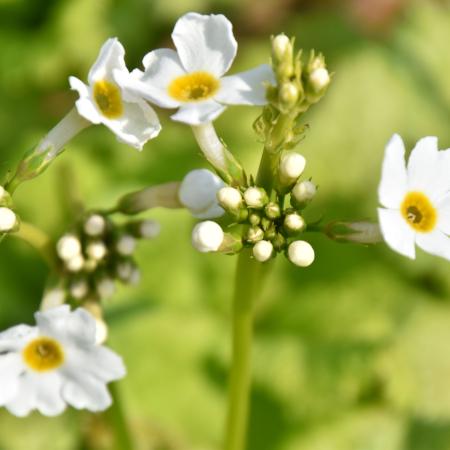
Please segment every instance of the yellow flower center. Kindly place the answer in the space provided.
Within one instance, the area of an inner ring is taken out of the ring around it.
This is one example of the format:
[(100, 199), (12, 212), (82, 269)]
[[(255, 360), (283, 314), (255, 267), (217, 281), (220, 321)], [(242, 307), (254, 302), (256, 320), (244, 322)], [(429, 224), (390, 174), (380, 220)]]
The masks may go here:
[(413, 229), (416, 231), (424, 233), (432, 231), (436, 225), (437, 219), (437, 211), (427, 196), (420, 192), (413, 191), (406, 194), (400, 209), (402, 215)]
[(29, 342), (22, 352), (23, 358), (26, 364), (32, 369), (39, 372), (47, 371), (55, 369), (63, 364), (64, 360), (64, 353), (60, 344), (54, 339), (47, 337), (40, 337)]
[(93, 94), (96, 103), (103, 115), (110, 119), (114, 119), (123, 115), (123, 106), (122, 99), (119, 87), (114, 83), (107, 80), (101, 80), (94, 83)]
[(169, 95), (178, 100), (184, 102), (192, 102), (204, 100), (213, 96), (219, 88), (220, 84), (219, 80), (208, 72), (199, 71), (178, 77), (171, 82), (168, 88)]

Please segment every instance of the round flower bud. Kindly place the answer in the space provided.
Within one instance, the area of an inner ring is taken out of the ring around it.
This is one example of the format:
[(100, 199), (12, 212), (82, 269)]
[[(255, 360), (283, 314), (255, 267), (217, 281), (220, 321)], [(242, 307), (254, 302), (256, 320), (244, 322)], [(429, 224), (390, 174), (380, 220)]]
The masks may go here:
[(306, 224), (305, 221), (302, 216), (294, 212), (295, 213), (290, 213), (285, 216), (284, 222), (283, 224), (285, 229), (289, 232), (293, 232), (293, 233), (302, 231), (306, 228)]
[(61, 288), (55, 288), (46, 290), (43, 296), (40, 309), (43, 311), (62, 305), (65, 302), (66, 294), (65, 290)]
[(279, 167), (279, 173), (282, 180), (286, 180), (288, 182), (295, 182), (300, 176), (303, 172), (305, 168), (306, 162), (305, 158), (301, 155), (295, 152), (287, 152), (281, 156)]
[(244, 199), (246, 203), (250, 208), (259, 209), (263, 208), (268, 202), (268, 197), (264, 189), (256, 187), (249, 187), (244, 193)]
[(262, 240), (258, 242), (253, 246), (253, 254), (256, 260), (260, 262), (264, 262), (270, 259), (272, 255), (273, 251), (273, 246), (271, 242), (266, 240)]
[(140, 271), (136, 266), (132, 271), (127, 282), (133, 285), (138, 285), (141, 279), (141, 273)]
[(77, 272), (83, 269), (85, 261), (82, 255), (78, 254), (73, 257), (73, 258), (66, 260), (65, 261), (65, 265), (67, 269), (71, 272)]
[(98, 261), (102, 260), (106, 255), (107, 253), (107, 248), (103, 241), (97, 240), (89, 242), (86, 248), (86, 254), (91, 258)]
[(66, 261), (70, 260), (81, 253), (81, 244), (77, 236), (71, 234), (67, 234), (62, 236), (57, 243), (57, 253), (60, 258)]
[(211, 218), (220, 217), (224, 213), (223, 209), (219, 207), (217, 199), (217, 193), (225, 184), (217, 175), (206, 169), (198, 169), (190, 172), (186, 175), (181, 183), (178, 193), (179, 199), (184, 206), (189, 209), (194, 217), (201, 218)]
[(200, 223), (195, 226), (192, 232), (192, 243), (195, 249), (203, 253), (217, 251), (220, 247), (223, 241), (224, 237), (224, 233), (222, 229), (216, 222), (210, 221), (206, 221)]
[(96, 284), (96, 289), (98, 293), (101, 298), (109, 298), (115, 293), (116, 287), (115, 283), (113, 279), (108, 277), (103, 277), (98, 280)]
[(15, 213), (10, 209), (6, 207), (0, 207), (0, 233), (3, 232), (8, 232), (12, 230), (13, 230), (17, 223), (17, 218)]
[(221, 206), (226, 210), (231, 212), (235, 212), (239, 210), (242, 206), (243, 202), (242, 196), (239, 190), (229, 186), (227, 186), (220, 189), (217, 194), (217, 198)]
[(86, 234), (92, 237), (99, 236), (103, 234), (106, 228), (106, 220), (102, 215), (98, 214), (93, 214), (87, 218), (84, 224), (84, 230)]
[(271, 202), (266, 205), (264, 212), (265, 211), (266, 218), (273, 219), (271, 220), (276, 219), (280, 217), (281, 213), (281, 211), (279, 205), (273, 202)]
[(323, 67), (321, 67), (312, 71), (309, 78), (310, 83), (313, 89), (317, 92), (321, 91), (327, 87), (329, 85), (330, 81), (330, 77), (329, 73), (327, 69)]
[(292, 51), (292, 45), (290, 40), (287, 36), (283, 34), (278, 34), (272, 41), (272, 48), (273, 54), (277, 61), (282, 61), (285, 56)]
[(284, 107), (289, 108), (295, 105), (299, 97), (299, 91), (295, 84), (291, 83), (283, 83), (279, 91), (279, 99), (281, 103), (282, 103)]
[(118, 264), (116, 268), (116, 272), (120, 280), (125, 281), (123, 282), (128, 282), (129, 279), (135, 266), (134, 265), (134, 264), (129, 261), (123, 261)]
[(311, 265), (314, 260), (315, 256), (314, 250), (308, 242), (299, 240), (291, 243), (288, 248), (288, 257), (291, 262), (296, 265), (302, 267), (306, 267)]
[(302, 206), (305, 205), (311, 201), (315, 195), (317, 190), (316, 186), (310, 181), (303, 181), (298, 183), (293, 187), (292, 192), (292, 196), (298, 204)]
[(88, 285), (86, 281), (82, 279), (81, 279), (71, 283), (69, 290), (71, 296), (76, 299), (81, 299), (85, 297), (88, 293), (89, 289)]
[(256, 226), (260, 224), (261, 220), (261, 216), (258, 214), (254, 212), (250, 214), (249, 213), (248, 220), (249, 222), (252, 226)]
[(124, 256), (128, 256), (132, 255), (135, 250), (136, 246), (136, 241), (134, 237), (130, 235), (126, 234), (121, 236), (120, 237), (116, 244), (116, 249), (118, 253)]
[(256, 226), (253, 226), (248, 229), (246, 236), (246, 240), (250, 243), (255, 243), (263, 239), (264, 237), (264, 232), (261, 228)]
[(159, 235), (161, 228), (160, 224), (154, 221), (150, 220), (145, 220), (140, 223), (139, 231), (141, 237), (145, 239), (151, 239), (156, 237)]

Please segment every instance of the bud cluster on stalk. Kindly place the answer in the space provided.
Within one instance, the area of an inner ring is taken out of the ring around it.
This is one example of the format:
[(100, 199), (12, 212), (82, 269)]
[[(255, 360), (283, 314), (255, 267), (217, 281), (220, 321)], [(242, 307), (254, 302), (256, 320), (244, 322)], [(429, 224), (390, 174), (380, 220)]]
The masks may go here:
[(105, 215), (98, 213), (90, 213), (81, 220), (72, 231), (65, 234), (56, 242), (56, 253), (61, 264), (62, 282), (65, 299), (81, 302), (104, 299), (114, 295), (117, 280), (126, 284), (137, 284), (140, 279), (140, 271), (133, 257), (138, 240), (155, 238), (159, 232), (159, 224), (150, 220), (129, 221), (124, 224), (118, 225)]
[(0, 186), (0, 237), (7, 233), (13, 232), (17, 230), (19, 226), (19, 221), (13, 209), (12, 199), (10, 195), (3, 186)]

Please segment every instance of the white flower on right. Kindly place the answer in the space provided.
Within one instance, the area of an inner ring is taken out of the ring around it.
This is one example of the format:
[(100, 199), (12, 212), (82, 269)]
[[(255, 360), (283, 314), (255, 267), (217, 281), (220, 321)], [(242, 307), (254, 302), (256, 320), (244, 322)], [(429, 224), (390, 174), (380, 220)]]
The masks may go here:
[(102, 123), (114, 132), (119, 140), (140, 150), (147, 141), (157, 136), (161, 129), (158, 117), (153, 109), (143, 100), (135, 97), (124, 91), (117, 79), (118, 74), (123, 81), (130, 77), (124, 61), (125, 50), (116, 37), (107, 40), (101, 49), (98, 58), (90, 70), (88, 77), (89, 85), (85, 85), (81, 80), (72, 76), (69, 80), (71, 88), (79, 92), (80, 97), (75, 104), (80, 115), (94, 124)]
[(415, 244), (428, 253), (450, 260), (450, 181), (450, 150), (439, 151), (437, 137), (426, 137), (419, 140), (410, 155), (407, 165), (405, 165), (405, 149), (404, 144), (400, 136), (395, 134), (387, 144), (382, 169), (382, 176), (378, 191), (379, 201), (384, 208), (378, 208), (379, 223), (384, 240), (395, 251), (412, 259), (415, 259)]
[(191, 12), (181, 17), (175, 25), (172, 36), (177, 51), (169, 49), (158, 49), (147, 54), (143, 60), (145, 72), (137, 70), (133, 71), (134, 80), (125, 77), (121, 83), (135, 95), (140, 96), (164, 108), (179, 108), (178, 112), (173, 115), (171, 119), (193, 125), (199, 125), (213, 121), (226, 109), (226, 105), (262, 105), (266, 103), (264, 82), (274, 83), (274, 76), (271, 68), (266, 64), (245, 72), (230, 76), (223, 76), (229, 69), (236, 55), (237, 43), (233, 35), (231, 22), (224, 15), (203, 15)]

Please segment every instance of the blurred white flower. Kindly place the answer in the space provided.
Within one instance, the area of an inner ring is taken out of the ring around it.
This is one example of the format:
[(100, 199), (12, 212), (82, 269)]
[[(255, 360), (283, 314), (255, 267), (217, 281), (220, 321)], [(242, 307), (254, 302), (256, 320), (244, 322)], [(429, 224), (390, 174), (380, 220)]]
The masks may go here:
[(412, 259), (415, 259), (415, 243), (425, 251), (434, 255), (443, 257), (450, 260), (450, 240), (448, 236), (450, 232), (450, 150), (438, 151), (438, 142), (436, 137), (426, 137), (419, 140), (410, 155), (407, 166), (405, 166), (405, 149), (404, 144), (400, 136), (395, 134), (387, 144), (383, 163), (381, 180), (378, 191), (379, 201), (384, 208), (377, 208), (382, 235), (387, 244), (395, 251)]
[(125, 65), (124, 56), (125, 52), (123, 47), (116, 37), (107, 40), (101, 49), (98, 57), (91, 69), (88, 76), (88, 86), (74, 76), (69, 78), (71, 88), (79, 92), (80, 97), (76, 104), (78, 112), (82, 117), (95, 124), (102, 123), (112, 130), (119, 140), (140, 150), (147, 141), (157, 136), (161, 128), (158, 117), (153, 109), (144, 101), (131, 95), (123, 90), (116, 75), (120, 76), (120, 80), (126, 80), (130, 75)]
[(96, 345), (96, 324), (94, 319), (84, 308), (71, 312), (69, 306), (64, 305), (35, 314), (37, 326), (18, 325), (0, 334), (0, 405), (5, 407), (12, 413), (18, 416), (26, 416), (34, 409), (47, 416), (54, 416), (63, 412), (68, 404), (78, 409), (87, 409), (91, 411), (103, 411), (111, 405), (111, 397), (106, 387), (107, 383), (122, 378), (126, 373), (121, 357), (105, 347)]
[(206, 169), (198, 169), (190, 172), (186, 175), (181, 183), (178, 193), (180, 202), (187, 208), (188, 208), (193, 216), (202, 219), (215, 218), (223, 215), (224, 211), (219, 205), (217, 198), (217, 192), (226, 185), (219, 177), (212, 172)]
[(203, 15), (191, 12), (181, 17), (176, 23), (172, 36), (177, 51), (169, 49), (158, 49), (147, 54), (142, 61), (146, 72), (134, 70), (131, 79), (118, 74), (123, 86), (133, 94), (141, 96), (163, 108), (179, 108), (178, 112), (172, 115), (172, 119), (192, 125), (200, 125), (213, 121), (224, 111), (227, 105), (262, 105), (266, 103), (264, 82), (274, 83), (274, 75), (269, 65), (262, 65), (254, 69), (231, 76), (223, 76), (229, 69), (236, 55), (237, 43), (233, 35), (231, 22), (224, 15)]

